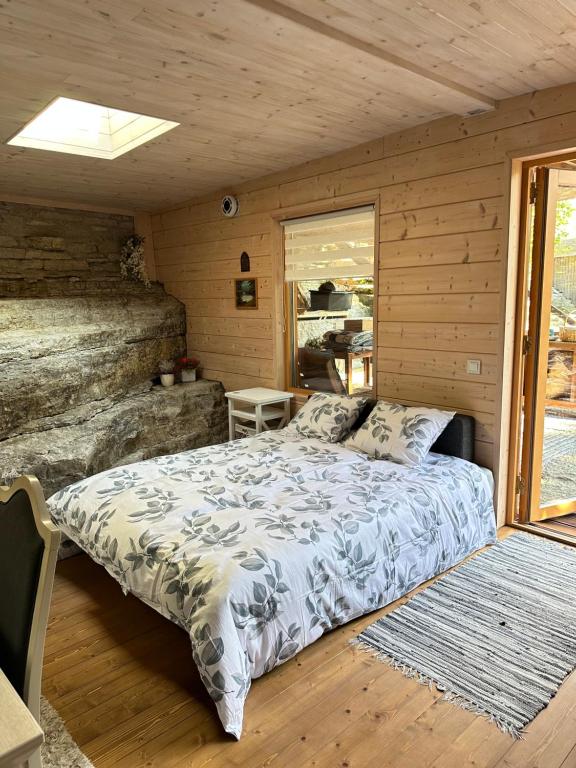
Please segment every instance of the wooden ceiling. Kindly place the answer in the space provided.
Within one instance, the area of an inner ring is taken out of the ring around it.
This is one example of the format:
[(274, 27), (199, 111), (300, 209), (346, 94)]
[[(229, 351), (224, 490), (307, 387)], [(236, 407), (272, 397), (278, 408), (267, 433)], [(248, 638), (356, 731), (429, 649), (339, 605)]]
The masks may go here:
[[(283, 169), (451, 113), (465, 114), (494, 107), (494, 100), (576, 80), (576, 0), (219, 0), (5, 0), (0, 6), (0, 196), (41, 198), (134, 210), (159, 210), (223, 187), (233, 188), (242, 181)], [(181, 122), (180, 127), (112, 161), (7, 146), (5, 142), (54, 97), (61, 95)]]

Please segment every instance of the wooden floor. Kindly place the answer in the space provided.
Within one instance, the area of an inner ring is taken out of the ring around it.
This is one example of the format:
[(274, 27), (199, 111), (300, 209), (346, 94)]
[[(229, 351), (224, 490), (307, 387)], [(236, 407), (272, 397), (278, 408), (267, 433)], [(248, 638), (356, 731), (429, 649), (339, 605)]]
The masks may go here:
[(570, 676), (548, 708), (530, 725), (525, 740), (516, 742), (483, 719), (439, 700), (441, 694), (406, 678), (369, 655), (348, 645), (348, 640), (385, 611), (362, 618), (326, 636), (271, 673), (254, 682), (247, 701), (243, 736), (240, 743), (226, 736), (193, 668), (187, 635), (131, 596), (124, 597), (117, 583), (84, 555), (59, 563), (45, 655), (44, 693), (65, 721), (73, 737), (97, 768), (265, 767), (372, 768), (576, 768), (576, 673)]

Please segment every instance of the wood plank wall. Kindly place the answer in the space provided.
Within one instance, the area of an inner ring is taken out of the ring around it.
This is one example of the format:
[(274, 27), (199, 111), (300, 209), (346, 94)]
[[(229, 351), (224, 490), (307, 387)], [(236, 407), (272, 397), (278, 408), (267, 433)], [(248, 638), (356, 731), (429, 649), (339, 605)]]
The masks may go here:
[[(283, 352), (275, 334), (275, 262), (280, 258), (272, 215), (283, 209), (310, 204), (332, 208), (358, 194), (373, 192), (380, 200), (379, 313), (377, 368), (377, 394), (384, 398), (456, 409), (474, 415), (478, 421), (477, 458), (488, 467), (499, 465), (498, 417), (503, 369), (503, 297), (506, 289), (507, 229), (510, 170), (509, 154), (556, 142), (576, 142), (576, 83), (503, 101), (497, 110), (470, 118), (451, 117), (429, 123), (290, 170), (225, 190), (240, 197), (240, 214), (229, 221), (219, 214), (220, 193), (152, 216), (157, 275), (168, 291), (186, 303), (189, 352), (201, 357), (205, 376), (222, 380), (228, 389), (258, 385), (283, 386), (277, 379)], [(260, 304), (257, 311), (236, 311), (233, 299), (233, 279), (238, 277), (241, 251), (251, 254), (252, 275), (259, 277)], [(481, 359), (481, 376), (466, 374), (467, 358)]]

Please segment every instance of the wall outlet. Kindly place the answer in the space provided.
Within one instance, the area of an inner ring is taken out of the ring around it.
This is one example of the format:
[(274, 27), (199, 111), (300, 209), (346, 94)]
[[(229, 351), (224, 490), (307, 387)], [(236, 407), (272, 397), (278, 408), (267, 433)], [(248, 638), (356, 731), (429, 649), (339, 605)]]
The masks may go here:
[(468, 359), (466, 369), (467, 373), (473, 375), (480, 375), (481, 371), (481, 361), (474, 359)]

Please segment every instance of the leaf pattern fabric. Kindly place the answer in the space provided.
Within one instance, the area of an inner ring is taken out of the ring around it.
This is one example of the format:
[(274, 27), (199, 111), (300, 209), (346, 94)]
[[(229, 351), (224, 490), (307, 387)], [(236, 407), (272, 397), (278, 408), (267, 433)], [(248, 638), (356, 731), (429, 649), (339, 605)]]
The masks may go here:
[(399, 404), (379, 401), (360, 428), (345, 441), (346, 446), (360, 451), (372, 457), (410, 466), (420, 465), (434, 443), (454, 416), (455, 412), (419, 407), (409, 407)]
[(340, 444), (329, 444), (319, 439), (302, 439), (295, 430), (284, 429), (220, 445), (157, 458), (107, 471), (67, 487), (47, 501), (56, 524), (128, 590), (180, 626), (190, 635), (193, 657), (226, 731), (240, 738), (244, 703), (251, 681), (289, 659), (328, 630), (390, 602), (496, 538), (491, 486), (485, 470), (459, 459), (431, 454), (421, 466), (412, 468), (371, 459)]
[(368, 398), (357, 396), (338, 395), (329, 393), (315, 393), (303, 405), (290, 422), (287, 428), (291, 431), (296, 431), (300, 436), (308, 438), (317, 438), (331, 443), (340, 441), (347, 435), (367, 402)]

